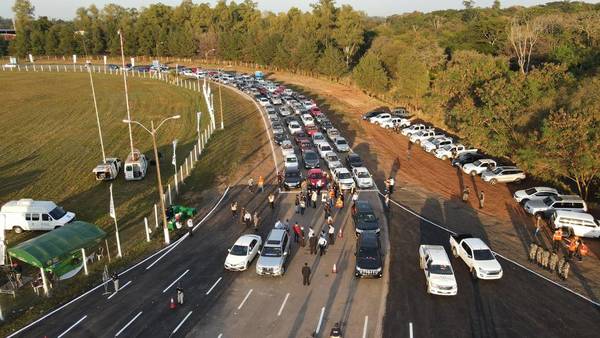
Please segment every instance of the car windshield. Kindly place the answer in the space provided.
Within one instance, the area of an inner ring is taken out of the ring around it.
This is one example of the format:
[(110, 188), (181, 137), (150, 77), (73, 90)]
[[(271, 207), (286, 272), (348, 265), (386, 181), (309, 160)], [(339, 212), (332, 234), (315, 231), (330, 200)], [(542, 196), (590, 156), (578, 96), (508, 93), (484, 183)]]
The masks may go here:
[(366, 172), (364, 172), (360, 171), (362, 172), (357, 172), (357, 177), (360, 178), (368, 178), (370, 177), (368, 173)]
[(482, 249), (484, 250), (474, 250), (474, 259), (480, 261), (493, 260), (495, 259), (491, 251), (487, 249)]
[(295, 171), (289, 171), (285, 173), (285, 176), (289, 178), (298, 178), (299, 176), (299, 172)]
[(349, 161), (353, 163), (360, 163), (361, 161), (360, 157), (356, 156), (351, 156), (350, 158), (349, 156)]
[(372, 213), (368, 212), (369, 213), (358, 213), (357, 216), (358, 220), (361, 221), (368, 222), (372, 222), (377, 221), (377, 220), (376, 216)]
[(432, 274), (445, 275), (453, 275), (451, 267), (448, 265), (437, 265), (433, 264), (435, 265), (431, 265), (428, 267), (428, 271)]
[(360, 247), (358, 256), (363, 259), (368, 260), (376, 261), (377, 259), (377, 249), (373, 247)]
[(248, 247), (247, 246), (235, 245), (231, 248), (230, 253), (231, 255), (240, 256), (246, 256)]
[(339, 161), (338, 157), (334, 154), (328, 154), (327, 156), (327, 160), (331, 162), (332, 161)]
[(327, 145), (323, 145), (322, 147), (321, 145), (321, 151), (331, 151), (331, 147)]
[(49, 212), (50, 216), (55, 220), (58, 220), (62, 218), (66, 213), (62, 208), (57, 206), (53, 210)]
[(288, 157), (287, 160), (288, 163), (295, 163), (297, 162), (297, 158), (295, 157)]
[(316, 153), (312, 152), (305, 152), (304, 155), (305, 160), (316, 160), (318, 159), (318, 155)]
[(325, 137), (321, 134), (316, 134), (312, 137), (316, 140), (323, 140), (324, 138)]
[(481, 165), (482, 164), (480, 160), (476, 160), (478, 161), (473, 162), (473, 165), (477, 167)]
[(502, 168), (497, 168), (492, 171), (494, 174), (499, 174), (502, 170)]
[(346, 172), (342, 172), (338, 174), (339, 179), (350, 179), (351, 177), (350, 173)]
[(547, 206), (551, 206), (553, 204), (554, 200), (550, 197), (546, 197), (543, 201), (543, 203)]
[(322, 173), (318, 172), (314, 172), (309, 175), (309, 178), (314, 179), (318, 179), (322, 178)]
[(525, 190), (526, 195), (531, 195), (537, 192), (538, 191), (534, 188), (530, 188)]
[(282, 254), (281, 249), (278, 247), (274, 247), (266, 246), (268, 247), (263, 247), (263, 251), (262, 249), (261, 254), (262, 256), (271, 257), (280, 257)]
[(338, 145), (345, 145), (347, 144), (346, 140), (342, 139), (337, 139), (336, 142)]

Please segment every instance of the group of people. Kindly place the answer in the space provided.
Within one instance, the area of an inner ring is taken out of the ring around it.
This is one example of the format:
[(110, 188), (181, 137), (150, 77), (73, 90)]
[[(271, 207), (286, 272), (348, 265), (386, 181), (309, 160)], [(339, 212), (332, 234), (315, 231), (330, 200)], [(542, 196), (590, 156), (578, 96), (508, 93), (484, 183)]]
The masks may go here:
[[(470, 189), (469, 187), (465, 187), (463, 190), (462, 195), (462, 201), (466, 203), (468, 203), (470, 198)], [(480, 191), (477, 197), (479, 202), (479, 208), (482, 209), (484, 208), (485, 196), (485, 195), (484, 191)]]
[[(251, 213), (250, 208), (242, 207), (239, 214), (239, 218), (241, 223), (246, 225), (247, 229), (253, 226), (255, 231), (258, 231), (259, 226), (261, 220), (257, 210), (254, 211), (254, 213)], [(238, 217), (238, 205), (237, 201), (232, 202), (230, 207), (232, 214), (232, 218), (235, 219)]]
[[(589, 249), (587, 245), (583, 241), (580, 237), (573, 235), (566, 238), (566, 246), (568, 253), (568, 258), (571, 259), (574, 257), (577, 257), (579, 261), (582, 261), (583, 257), (588, 255)], [(552, 251), (557, 252), (562, 247), (564, 237), (564, 233), (562, 229), (558, 227), (553, 234), (552, 239)]]

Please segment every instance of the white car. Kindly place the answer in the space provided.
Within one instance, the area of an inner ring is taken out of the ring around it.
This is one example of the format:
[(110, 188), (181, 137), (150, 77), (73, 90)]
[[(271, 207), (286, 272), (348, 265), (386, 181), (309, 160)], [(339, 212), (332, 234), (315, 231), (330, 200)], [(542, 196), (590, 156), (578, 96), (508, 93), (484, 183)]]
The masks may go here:
[(324, 159), (326, 154), (333, 151), (332, 147), (329, 144), (325, 142), (317, 144), (317, 150), (320, 156), (320, 157)]
[(343, 166), (337, 155), (333, 152), (329, 152), (325, 154), (325, 158), (324, 159), (330, 171), (332, 171), (335, 169)]
[(224, 265), (225, 269), (233, 271), (245, 271), (257, 255), (262, 245), (262, 241), (261, 236), (249, 234), (247, 235), (242, 235), (228, 251), (229, 253), (226, 258)]
[(340, 136), (338, 137), (336, 137), (334, 141), (334, 144), (336, 148), (339, 152), (346, 152), (350, 151), (350, 148), (348, 143), (345, 138), (344, 138)]
[(341, 190), (349, 190), (355, 187), (355, 183), (350, 172), (349, 172), (347, 168), (343, 167), (338, 168), (334, 169), (333, 174), (334, 181), (339, 184)]
[(379, 124), (388, 121), (392, 118), (392, 115), (389, 113), (381, 113), (369, 119), (369, 122), (375, 124)]
[(493, 185), (499, 182), (504, 183), (519, 182), (527, 177), (524, 172), (516, 167), (512, 166), (499, 166), (494, 169), (485, 171), (482, 173), (481, 177), (484, 182), (488, 182)]
[(327, 133), (328, 138), (332, 141), (334, 141), (338, 136), (339, 138), (340, 134), (338, 130), (334, 128), (329, 128), (331, 129), (328, 129), (326, 133)]
[(287, 88), (286, 89), (285, 88), (283, 92), (285, 95), (292, 96), (294, 94), (293, 90), (292, 90), (288, 88)]
[(437, 138), (433, 140), (429, 140), (429, 141), (423, 143), (422, 146), (425, 151), (430, 153), (437, 149), (442, 147), (446, 145), (453, 144), (453, 138), (443, 137), (441, 138)]
[(490, 159), (481, 159), (471, 163), (464, 164), (462, 168), (463, 172), (472, 176), (475, 176), (481, 174), (486, 170), (490, 170), (496, 167), (496, 163), (494, 160)]
[(297, 169), (299, 168), (299, 164), (297, 156), (293, 153), (291, 154), (287, 154), (284, 158), (284, 165), (285, 169), (291, 168), (295, 168)]
[(411, 143), (420, 144), (424, 141), (430, 138), (436, 138), (445, 137), (445, 134), (441, 132), (433, 130), (434, 129), (425, 129), (427, 130), (422, 130), (418, 132), (414, 133), (410, 135), (409, 140)]
[(271, 104), (268, 98), (264, 97), (261, 97), (258, 99), (258, 103), (263, 106), (265, 107), (271, 105)]
[(309, 114), (303, 114), (302, 116), (301, 114), (301, 119), (302, 123), (306, 126), (314, 126), (315, 124), (314, 118)]
[(276, 114), (276, 110), (275, 109), (272, 105), (269, 105), (265, 107), (265, 109), (268, 115), (269, 114)]
[(451, 264), (447, 254), (443, 246), (439, 245), (420, 245), (419, 250), (419, 258), (420, 268), (424, 270), (426, 281), (426, 289), (429, 294), (454, 296), (458, 293), (457, 284)]
[(288, 155), (294, 154), (294, 148), (292, 142), (289, 140), (284, 140), (281, 144), (281, 150), (284, 157)]
[(467, 149), (464, 145), (460, 144), (450, 144), (437, 149), (433, 152), (435, 156), (440, 159), (445, 160), (457, 157), (464, 153), (473, 153), (478, 151), (478, 149)]
[(405, 136), (409, 136), (419, 131), (427, 129), (433, 129), (430, 127), (428, 127), (423, 124), (415, 124), (401, 130), (401, 134)]
[(281, 97), (277, 95), (273, 95), (271, 98), (271, 103), (274, 105), (281, 105), (282, 103)]
[(366, 167), (356, 167), (352, 169), (352, 174), (357, 186), (360, 188), (370, 188), (374, 186), (374, 182), (372, 177), (370, 173)]
[(279, 114), (284, 117), (288, 116), (292, 114), (291, 110), (286, 106), (283, 106), (279, 108)]
[(290, 134), (294, 135), (296, 133), (302, 132), (303, 130), (303, 129), (300, 124), (296, 121), (291, 121), (288, 125), (288, 129), (290, 133)]
[(381, 127), (388, 129), (391, 129), (397, 127), (404, 128), (410, 126), (411, 124), (410, 120), (404, 118), (396, 117), (392, 117), (391, 119), (386, 121), (382, 122), (379, 123)]
[(550, 187), (533, 187), (528, 189), (520, 190), (516, 191), (513, 196), (516, 202), (523, 204), (530, 200), (544, 199), (549, 196), (558, 196), (559, 192), (555, 189)]
[(479, 238), (473, 238), (471, 235), (465, 234), (463, 235), (451, 235), (449, 241), (453, 256), (456, 258), (460, 257), (468, 267), (473, 278), (474, 279), (484, 279), (488, 280), (499, 279), (503, 276), (503, 271), (501, 266), (488, 246)]
[(310, 110), (312, 108), (318, 106), (311, 100), (305, 100), (301, 102), (306, 110)]
[(317, 145), (320, 143), (328, 143), (326, 139), (324, 134), (320, 132), (319, 132), (312, 134), (312, 140), (313, 144)]

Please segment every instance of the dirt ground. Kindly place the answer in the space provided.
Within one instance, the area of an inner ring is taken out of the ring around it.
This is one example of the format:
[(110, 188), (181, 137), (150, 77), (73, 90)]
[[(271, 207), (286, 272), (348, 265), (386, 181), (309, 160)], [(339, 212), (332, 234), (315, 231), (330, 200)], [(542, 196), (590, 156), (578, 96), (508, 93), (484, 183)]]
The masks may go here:
[[(487, 239), (495, 250), (544, 276), (573, 289), (596, 301), (600, 298), (600, 269), (598, 262), (600, 255), (600, 240), (586, 240), (592, 254), (582, 262), (576, 262), (571, 269), (571, 278), (566, 281), (561, 281), (556, 274), (552, 274), (527, 261), (528, 244), (533, 240), (534, 218), (526, 214), (520, 205), (512, 199), (514, 191), (536, 184), (527, 180), (519, 184), (500, 184), (493, 186), (482, 181), (480, 177), (471, 177), (452, 167), (448, 161), (442, 161), (425, 152), (418, 146), (413, 146), (408, 158), (408, 139), (403, 136), (370, 124), (361, 120), (360, 115), (375, 108), (388, 105), (363, 93), (356, 88), (331, 82), (323, 79), (318, 79), (286, 73), (268, 73), (269, 77), (316, 99), (320, 106), (350, 142), (355, 152), (359, 153), (373, 172), (379, 186), (383, 188), (383, 181), (386, 177), (394, 176), (398, 183), (393, 199), (422, 214), (428, 210), (423, 207), (426, 201), (435, 199), (451, 211), (452, 217), (436, 217), (436, 215), (423, 215), (458, 232), (469, 232)], [(469, 204), (465, 206), (460, 197), (461, 193), (465, 186), (470, 188), (471, 192)], [(544, 226), (542, 240), (546, 246), (550, 246), (551, 229)], [(477, 197), (479, 191), (485, 191), (485, 204), (483, 209), (479, 208)], [(473, 214), (479, 221), (472, 224)]]

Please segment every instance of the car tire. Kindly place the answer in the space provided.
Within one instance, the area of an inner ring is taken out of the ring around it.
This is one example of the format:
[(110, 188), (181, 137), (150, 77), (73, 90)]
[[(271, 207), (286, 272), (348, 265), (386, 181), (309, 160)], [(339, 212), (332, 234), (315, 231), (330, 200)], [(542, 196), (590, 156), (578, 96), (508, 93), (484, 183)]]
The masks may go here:
[(458, 254), (456, 249), (454, 246), (452, 249), (452, 254), (454, 258), (458, 258)]
[(426, 290), (427, 294), (431, 294), (431, 292), (429, 284), (427, 282), (426, 286)]
[(421, 258), (419, 258), (419, 265), (422, 270), (424, 268), (423, 259)]
[(473, 169), (470, 173), (471, 176), (476, 176), (477, 174), (478, 173), (474, 170)]
[(523, 205), (524, 205), (530, 200), (528, 199), (524, 199), (522, 200), (521, 200), (520, 204)]
[(497, 180), (495, 179), (491, 179), (490, 182), (491, 185), (495, 185), (497, 182)]
[(445, 155), (443, 157), (442, 155), (442, 160), (445, 161), (449, 158)]
[(23, 229), (19, 226), (14, 226), (13, 229), (14, 232), (18, 234), (22, 233), (23, 231)]
[(418, 145), (422, 144), (421, 143), (421, 141), (420, 140), (416, 140), (414, 143)]
[(475, 269), (473, 268), (471, 268), (471, 275), (474, 281), (478, 280), (477, 274)]
[(519, 179), (515, 179), (514, 183), (518, 183), (517, 184), (521, 182), (522, 179), (518, 178)]

